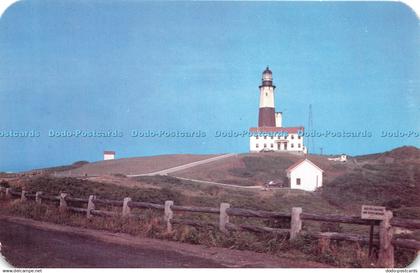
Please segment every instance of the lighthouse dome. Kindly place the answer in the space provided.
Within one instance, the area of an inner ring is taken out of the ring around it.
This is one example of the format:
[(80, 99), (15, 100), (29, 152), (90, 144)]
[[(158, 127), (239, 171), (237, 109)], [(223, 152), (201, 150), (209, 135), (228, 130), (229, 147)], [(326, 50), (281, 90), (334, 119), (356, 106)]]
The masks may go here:
[(272, 75), (272, 71), (270, 70), (268, 66), (267, 66), (265, 70), (264, 69), (263, 74), (268, 74)]
[(272, 71), (270, 70), (268, 66), (267, 66), (265, 70), (263, 72), (262, 77), (262, 81), (264, 86), (271, 86), (272, 84), (273, 79), (272, 75)]

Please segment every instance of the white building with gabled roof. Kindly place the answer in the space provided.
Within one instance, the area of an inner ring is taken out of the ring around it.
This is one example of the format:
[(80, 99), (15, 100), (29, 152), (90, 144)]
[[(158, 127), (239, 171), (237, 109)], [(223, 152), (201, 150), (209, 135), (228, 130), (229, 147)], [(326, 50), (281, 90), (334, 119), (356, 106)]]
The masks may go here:
[(289, 179), (290, 185), (289, 183), (291, 189), (299, 189), (309, 191), (315, 191), (317, 188), (322, 187), (323, 179), (323, 170), (306, 158), (290, 166), (286, 171)]

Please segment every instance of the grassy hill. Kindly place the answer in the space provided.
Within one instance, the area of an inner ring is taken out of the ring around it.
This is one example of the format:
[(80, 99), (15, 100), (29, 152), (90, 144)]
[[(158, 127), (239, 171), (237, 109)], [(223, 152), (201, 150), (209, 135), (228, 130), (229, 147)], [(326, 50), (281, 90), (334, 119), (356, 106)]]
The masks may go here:
[[(252, 185), (262, 185), (272, 180), (281, 183), (287, 184), (286, 169), (290, 166), (304, 158), (302, 155), (283, 153), (257, 153), (253, 154), (240, 154), (235, 157), (233, 157), (188, 169), (171, 174), (178, 177), (202, 180), (214, 181), (215, 182), (247, 186)], [(327, 157), (314, 155), (309, 155), (308, 158), (324, 170), (325, 174), (325, 178), (327, 182), (344, 173), (352, 169), (356, 166), (352, 161), (345, 164), (339, 162), (329, 161)]]
[[(311, 155), (307, 157), (324, 170), (324, 186), (317, 192), (322, 200), (326, 201), (332, 206), (338, 209), (354, 213), (359, 212), (361, 204), (383, 205), (401, 215), (420, 218), (420, 159), (420, 150), (415, 147), (402, 147), (383, 153), (352, 157), (345, 163), (331, 161), (325, 156)], [(182, 177), (214, 181), (218, 182), (245, 185), (260, 185), (270, 180), (279, 181), (286, 181), (285, 175), (287, 167), (302, 159), (301, 156), (289, 154), (267, 153), (263, 154), (243, 154), (236, 157), (186, 170), (173, 174)]]
[[(116, 175), (105, 174), (97, 177), (54, 177), (47, 174), (12, 177), (0, 179), (2, 185), (25, 189), (30, 192), (40, 191), (55, 195), (62, 191), (77, 197), (86, 197), (93, 194), (100, 198), (120, 200), (128, 196), (135, 201), (143, 201), (163, 204), (167, 200), (173, 200), (176, 205), (218, 207), (221, 202), (228, 202), (233, 207), (289, 212), (292, 207), (302, 207), (304, 212), (327, 214), (359, 215), (361, 204), (383, 205), (394, 211), (394, 216), (420, 219), (420, 150), (414, 147), (403, 147), (384, 153), (352, 157), (345, 163), (329, 161), (325, 156), (308, 156), (326, 172), (324, 186), (315, 192), (308, 192), (286, 188), (274, 190), (263, 191), (259, 189), (236, 188), (200, 183), (168, 176), (145, 176), (130, 178), (120, 174)], [(301, 155), (266, 153), (263, 154), (243, 154), (187, 169), (174, 174), (178, 176), (241, 185), (258, 185), (270, 180), (284, 180), (285, 169), (295, 162), (302, 159)], [(246, 234), (242, 237), (237, 237), (229, 243), (222, 241), (221, 246), (267, 251), (273, 242), (277, 246), (281, 243), (268, 236), (265, 242), (255, 235)], [(319, 222), (304, 221), (304, 229), (308, 231), (337, 231), (366, 234), (369, 227), (344, 224), (336, 225), (329, 225)], [(214, 242), (220, 236), (209, 231), (186, 228), (177, 229), (180, 233), (178, 240), (195, 243)], [(110, 169), (114, 171), (125, 162), (134, 159), (122, 159), (100, 163), (89, 163), (73, 170), (88, 168), (104, 168), (101, 172), (110, 174)], [(233, 223), (241, 222), (247, 224), (287, 228), (288, 223), (258, 219), (230, 217)], [(337, 258), (308, 254), (311, 259), (327, 259), (328, 263), (348, 266), (349, 262), (353, 264), (358, 258), (349, 258), (347, 254), (338, 250), (334, 257), (344, 254), (344, 258)], [(112, 224), (100, 219), (91, 223), (81, 222), (85, 225), (120, 231), (124, 224), (119, 222)], [(210, 222), (217, 222), (217, 215), (188, 214), (186, 218)], [(398, 264), (405, 265), (413, 258), (409, 255), (397, 254)], [(179, 164), (170, 159), (183, 157), (160, 156), (160, 161), (169, 163), (164, 167)], [(318, 245), (308, 246), (309, 242), (305, 242), (299, 249), (304, 252), (312, 253)], [(14, 213), (29, 214), (25, 208), (11, 208)], [(407, 238), (420, 238), (420, 233), (416, 232), (411, 235)], [(192, 159), (201, 160), (187, 155), (181, 160), (188, 161)], [(154, 157), (147, 159), (137, 159), (142, 162), (153, 161)], [(290, 250), (286, 244), (286, 249), (279, 248), (280, 253)], [(61, 218), (56, 221), (70, 222)], [(49, 219), (47, 214), (40, 219)], [(176, 217), (184, 217), (181, 212)], [(343, 251), (349, 250), (343, 245)]]
[(414, 147), (401, 147), (385, 153), (362, 156), (353, 158), (357, 165), (357, 167), (333, 179), (330, 183), (326, 183), (322, 190), (322, 196), (332, 204), (338, 207), (350, 209), (359, 208), (361, 204), (383, 205), (396, 212), (396, 214), (420, 218), (420, 150)]
[[(214, 155), (177, 155), (124, 159), (91, 163), (86, 163), (79, 167), (71, 169), (72, 174), (78, 173), (82, 174), (87, 171), (105, 174), (85, 179), (63, 178), (28, 177), (17, 182), (17, 186), (24, 186), (31, 190), (42, 190), (46, 192), (56, 193), (60, 191), (66, 191), (77, 196), (84, 194), (95, 194), (108, 198), (121, 198), (131, 196), (144, 201), (161, 201), (170, 197), (178, 204), (216, 206), (221, 202), (229, 202), (238, 207), (275, 210), (289, 210), (294, 206), (301, 206), (307, 211), (330, 213), (338, 212), (359, 214), (361, 204), (383, 205), (393, 210), (397, 215), (420, 218), (420, 156), (420, 150), (414, 147), (402, 147), (385, 153), (351, 157), (346, 163), (329, 161), (327, 157), (316, 155), (307, 156), (325, 171), (324, 186), (316, 192), (311, 193), (298, 190), (283, 189), (265, 192), (259, 190), (231, 189), (214, 185), (201, 184), (164, 176), (128, 178), (121, 175), (107, 175), (111, 173), (120, 173), (136, 171), (154, 171), (211, 157)], [(286, 181), (285, 174), (286, 168), (303, 158), (299, 155), (274, 153), (259, 153), (257, 154), (241, 154), (174, 173), (170, 175), (179, 177), (239, 185), (261, 185), (271, 180), (278, 181)]]
[(124, 158), (112, 160), (100, 161), (84, 164), (81, 166), (61, 171), (57, 170), (57, 174), (63, 176), (96, 176), (101, 175), (122, 174), (126, 175), (131, 174), (140, 174), (152, 172), (174, 167), (196, 161), (202, 160), (216, 156), (217, 155), (203, 155), (181, 154), (177, 154), (173, 155), (165, 155), (142, 157)]

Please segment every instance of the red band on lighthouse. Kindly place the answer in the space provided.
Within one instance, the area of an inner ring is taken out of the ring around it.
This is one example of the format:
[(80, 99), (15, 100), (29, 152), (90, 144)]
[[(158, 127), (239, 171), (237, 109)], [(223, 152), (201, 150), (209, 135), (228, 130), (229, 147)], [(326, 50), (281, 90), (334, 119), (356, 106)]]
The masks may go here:
[(258, 126), (261, 127), (274, 127), (276, 126), (275, 121), (275, 108), (267, 107), (262, 107), (264, 108), (259, 108), (259, 117)]

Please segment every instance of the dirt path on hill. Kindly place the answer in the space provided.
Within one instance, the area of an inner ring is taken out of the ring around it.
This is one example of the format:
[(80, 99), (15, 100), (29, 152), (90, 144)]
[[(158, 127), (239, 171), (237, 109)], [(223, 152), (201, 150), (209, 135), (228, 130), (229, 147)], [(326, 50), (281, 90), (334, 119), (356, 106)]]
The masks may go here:
[(186, 164), (158, 171), (149, 173), (139, 174), (127, 175), (127, 177), (150, 176), (159, 175), (167, 175), (167, 174), (183, 170), (194, 167), (200, 165), (212, 162), (226, 158), (236, 155), (237, 154), (225, 154), (220, 156), (212, 157), (207, 159), (201, 160)]
[(137, 267), (142, 268), (194, 267), (287, 267), (329, 267), (325, 265), (300, 259), (291, 259), (281, 258), (266, 254), (197, 245), (192, 245), (175, 242), (136, 237), (125, 234), (118, 234), (102, 231), (63, 226), (16, 217), (0, 216), (0, 241), (3, 245), (2, 252), (9, 263), (17, 267), (33, 267), (37, 268), (62, 267)]
[(261, 186), (245, 186), (230, 184), (221, 183), (217, 182), (201, 180), (193, 179), (189, 178), (185, 178), (176, 176), (170, 176), (172, 177), (190, 182), (200, 183), (205, 184), (210, 184), (219, 186), (224, 187), (230, 187), (246, 189), (254, 189), (261, 190), (265, 188)]

